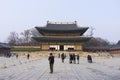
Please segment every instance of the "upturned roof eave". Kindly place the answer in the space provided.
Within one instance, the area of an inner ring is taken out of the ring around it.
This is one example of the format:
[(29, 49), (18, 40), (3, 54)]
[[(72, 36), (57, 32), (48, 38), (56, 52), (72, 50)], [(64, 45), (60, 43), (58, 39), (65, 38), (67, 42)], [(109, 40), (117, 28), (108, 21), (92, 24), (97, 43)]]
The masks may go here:
[(89, 27), (82, 28), (84, 27), (80, 28), (72, 29), (67, 29), (69, 30), (65, 29), (64, 30), (62, 29), (48, 29), (45, 27), (35, 27), (38, 31), (40, 34), (44, 35), (44, 33), (51, 33), (56, 34), (69, 33), (69, 34), (74, 33), (80, 33), (78, 34), (83, 35), (86, 31), (88, 28)]
[(35, 27), (38, 31), (41, 30), (54, 31), (68, 31), (81, 30), (86, 30), (90, 27), (82, 27), (70, 28), (62, 28), (64, 29), (56, 28), (55, 29), (44, 27)]
[(75, 42), (73, 43), (80, 42), (85, 42), (91, 39), (93, 37), (78, 37), (74, 38), (76, 37), (72, 38), (72, 37), (67, 38), (63, 37), (65, 38), (55, 37), (33, 37), (36, 41), (43, 42)]

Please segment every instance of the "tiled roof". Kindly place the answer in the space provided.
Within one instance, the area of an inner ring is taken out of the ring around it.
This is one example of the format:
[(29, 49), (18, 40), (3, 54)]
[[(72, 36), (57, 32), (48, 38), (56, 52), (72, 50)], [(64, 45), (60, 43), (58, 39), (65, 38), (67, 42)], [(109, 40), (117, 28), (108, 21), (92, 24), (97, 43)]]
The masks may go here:
[(88, 29), (88, 27), (78, 27), (77, 24), (48, 24), (44, 27), (39, 27), (38, 25), (38, 28), (50, 30), (64, 30), (62, 31), (69, 30), (73, 30), (84, 29)]
[(97, 46), (95, 47), (91, 46), (89, 47), (85, 47), (85, 49), (94, 50), (108, 50), (112, 47), (110, 46)]
[(46, 29), (53, 30), (72, 30), (77, 29), (77, 25), (75, 24), (47, 24)]
[(0, 48), (12, 48), (10, 46), (4, 43), (1, 43), (0, 41)]
[(69, 34), (74, 33), (72, 34), (76, 33), (80, 33), (78, 34), (83, 35), (86, 31), (88, 28), (89, 27), (79, 27), (75, 24), (47, 24), (46, 27), (35, 27), (39, 32), (40, 34), (44, 35), (44, 33), (48, 33), (59, 34), (64, 34), (68, 33)]
[(116, 45), (112, 46), (103, 46), (91, 47), (93, 46), (89, 47), (85, 47), (85, 49), (94, 50), (118, 50), (119, 49), (120, 51), (120, 45)]
[(120, 51), (120, 45), (115, 45), (111, 47), (110, 50), (118, 50), (119, 49)]
[(42, 42), (62, 42), (60, 43), (64, 42), (68, 42), (67, 43), (71, 42), (74, 43), (81, 42), (85, 42), (91, 39), (91, 37), (73, 37), (75, 38), (71, 37), (46, 37), (42, 36), (44, 37), (31, 37), (37, 41)]

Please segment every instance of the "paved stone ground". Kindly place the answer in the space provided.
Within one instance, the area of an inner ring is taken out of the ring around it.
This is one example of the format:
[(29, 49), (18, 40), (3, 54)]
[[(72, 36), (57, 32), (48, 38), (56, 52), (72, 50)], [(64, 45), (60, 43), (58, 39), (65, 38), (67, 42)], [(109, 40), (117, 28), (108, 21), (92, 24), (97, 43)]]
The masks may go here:
[(91, 64), (89, 63), (87, 63), (86, 59), (82, 59), (80, 60), (80, 64), (69, 64), (69, 60), (67, 58), (63, 64), (61, 61), (61, 59), (55, 59), (54, 70), (53, 74), (49, 73), (49, 63), (47, 59), (48, 58), (43, 58), (45, 59), (32, 60), (28, 60), (28, 61), (21, 64), (16, 65), (8, 67), (9, 68), (1, 69), (0, 74), (0, 80), (120, 80), (119, 73), (120, 75), (120, 71), (118, 70), (112, 69), (112, 67), (104, 66), (106, 65), (100, 64), (95, 62)]

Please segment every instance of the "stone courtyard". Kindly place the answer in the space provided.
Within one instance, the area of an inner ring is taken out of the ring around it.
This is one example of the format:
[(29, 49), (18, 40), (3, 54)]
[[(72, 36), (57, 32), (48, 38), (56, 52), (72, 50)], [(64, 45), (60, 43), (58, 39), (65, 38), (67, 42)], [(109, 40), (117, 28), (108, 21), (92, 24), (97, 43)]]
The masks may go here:
[(67, 58), (63, 64), (61, 60), (62, 59), (55, 57), (54, 71), (53, 74), (49, 73), (49, 63), (47, 58), (37, 58), (32, 59), (32, 58), (28, 60), (29, 59), (23, 58), (17, 58), (19, 59), (13, 58), (5, 58), (1, 57), (0, 60), (1, 64), (0, 65), (0, 80), (120, 80), (120, 75), (119, 77), (120, 72), (119, 67), (120, 69), (120, 63), (119, 65), (120, 60), (119, 58), (103, 59), (93, 59), (93, 63), (87, 63), (87, 62), (86, 58), (81, 58), (79, 64), (69, 64), (69, 59)]

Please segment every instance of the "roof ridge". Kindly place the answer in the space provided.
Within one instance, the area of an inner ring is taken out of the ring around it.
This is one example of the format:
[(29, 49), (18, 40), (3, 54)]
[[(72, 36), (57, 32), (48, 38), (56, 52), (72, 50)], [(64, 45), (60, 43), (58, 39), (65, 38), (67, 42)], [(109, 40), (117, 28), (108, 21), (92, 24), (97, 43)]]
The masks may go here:
[(47, 21), (47, 24), (77, 24), (77, 21), (71, 22), (53, 22)]

